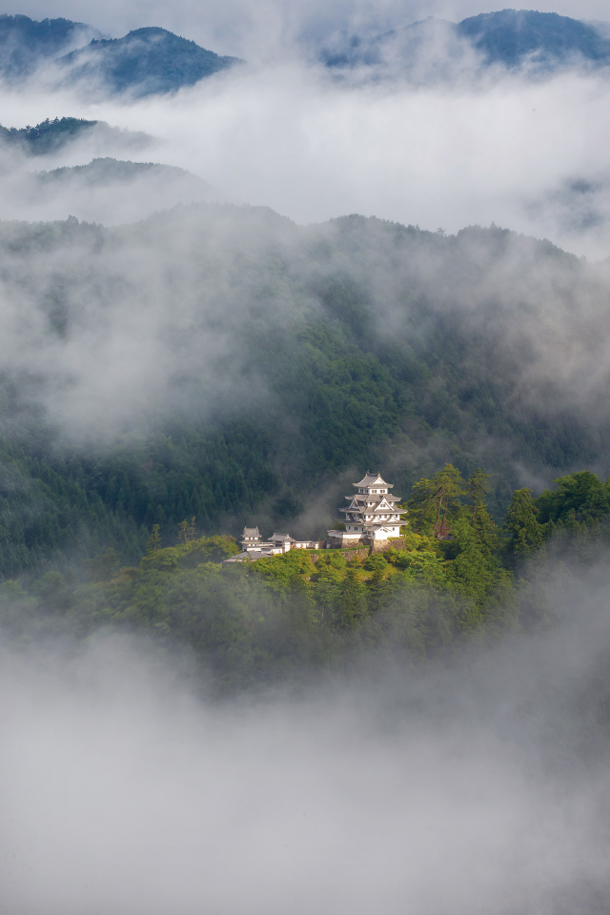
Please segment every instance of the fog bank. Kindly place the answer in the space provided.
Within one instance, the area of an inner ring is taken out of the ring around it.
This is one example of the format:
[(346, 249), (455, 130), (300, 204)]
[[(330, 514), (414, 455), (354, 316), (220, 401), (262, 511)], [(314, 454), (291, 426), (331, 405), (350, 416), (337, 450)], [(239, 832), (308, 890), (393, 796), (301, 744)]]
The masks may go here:
[(323, 677), (318, 686), (212, 702), (189, 666), (163, 658), (135, 640), (106, 636), (79, 647), (45, 645), (18, 651), (4, 643), (0, 692), (2, 811), (0, 871), (5, 907), (18, 915), (167, 913), (320, 912), (518, 913), (605, 912), (608, 886), (608, 740), (599, 715), (607, 691), (606, 665), (610, 636), (604, 572), (593, 572), (586, 583), (570, 583), (557, 569), (548, 576), (547, 598), (563, 622), (545, 634), (522, 637), (464, 660), (413, 667), (403, 661), (372, 663), (351, 677)]
[[(42, 87), (4, 93), (0, 106), (0, 123), (12, 127), (37, 122), (56, 113), (103, 120), (113, 125), (154, 135), (160, 142), (146, 158), (184, 168), (211, 184), (222, 198), (269, 206), (302, 224), (354, 212), (453, 232), (467, 224), (499, 224), (549, 239), (578, 254), (603, 259), (610, 253), (610, 177), (605, 156), (609, 128), (606, 114), (610, 82), (592, 75), (564, 74), (543, 82), (517, 77), (489, 78), (471, 85), (467, 74), (448, 85), (411, 86), (398, 79), (375, 84), (336, 80), (322, 69), (294, 62), (241, 69), (216, 76), (171, 97), (150, 98), (137, 103), (91, 99)], [(85, 149), (76, 147), (51, 165), (82, 165), (91, 160)], [(63, 216), (80, 215), (75, 195), (65, 194)], [(0, 208), (0, 218), (14, 218), (16, 206), (13, 198)], [(45, 213), (25, 201), (23, 215), (42, 219)], [(107, 221), (107, 213), (88, 209), (86, 218)], [(97, 155), (112, 155), (98, 146)]]

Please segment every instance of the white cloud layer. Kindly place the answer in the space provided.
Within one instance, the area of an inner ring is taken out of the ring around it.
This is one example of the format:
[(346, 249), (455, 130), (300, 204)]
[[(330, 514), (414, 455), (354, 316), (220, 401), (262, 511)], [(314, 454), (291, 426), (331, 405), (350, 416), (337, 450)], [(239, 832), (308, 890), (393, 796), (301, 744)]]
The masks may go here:
[[(413, 87), (399, 81), (373, 85), (335, 83), (319, 70), (294, 63), (235, 71), (203, 82), (172, 97), (156, 97), (135, 103), (97, 100), (36, 90), (5, 92), (0, 100), (0, 123), (17, 127), (59, 114), (102, 119), (114, 125), (153, 134), (162, 141), (154, 153), (155, 160), (188, 169), (211, 184), (221, 197), (269, 206), (303, 224), (353, 212), (454, 232), (465, 225), (498, 223), (540, 237), (546, 237), (579, 254), (599, 259), (610, 255), (610, 172), (607, 165), (609, 81), (592, 75), (565, 74), (544, 82), (508, 77), (474, 85), (466, 77), (449, 86)], [(83, 164), (89, 159), (77, 145), (51, 164)], [(0, 218), (15, 218), (15, 208), (0, 207)], [(40, 218), (33, 210), (23, 210), (26, 218)], [(67, 195), (64, 216), (73, 212)]]
[[(88, 910), (103, 915), (157, 915), (214, 912), (220, 915), (329, 912), (356, 915), (377, 911), (415, 915), (597, 912), (608, 886), (605, 808), (609, 784), (603, 753), (592, 738), (596, 693), (585, 693), (605, 668), (608, 628), (603, 579), (593, 573), (587, 586), (570, 587), (565, 578), (555, 594), (568, 618), (559, 629), (484, 653), (464, 665), (403, 668), (348, 680), (326, 679), (318, 690), (217, 703), (199, 698), (182, 671), (126, 639), (102, 638), (77, 651), (46, 646), (19, 653), (3, 647), (0, 681), (2, 815), (0, 829), (0, 877), (4, 908), (17, 915), (76, 915)], [(582, 727), (583, 707), (592, 718)]]

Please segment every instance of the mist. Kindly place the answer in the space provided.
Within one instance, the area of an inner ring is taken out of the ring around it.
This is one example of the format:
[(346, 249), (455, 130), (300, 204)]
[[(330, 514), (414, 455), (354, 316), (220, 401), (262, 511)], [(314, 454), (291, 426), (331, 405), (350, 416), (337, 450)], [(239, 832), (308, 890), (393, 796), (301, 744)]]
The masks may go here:
[[(220, 5), (209, 3), (203, 7), (192, 0), (180, 0), (170, 6), (160, 0), (133, 0), (127, 3), (110, 2), (101, 7), (90, 0), (57, 0), (52, 10), (41, 0), (21, 0), (18, 12), (36, 19), (62, 17), (91, 24), (109, 36), (118, 37), (130, 30), (144, 26), (160, 26), (193, 39), (205, 47), (220, 46), (217, 53), (232, 54), (254, 60), (259, 55), (267, 57), (281, 53), (282, 47), (305, 35), (326, 35), (338, 30), (348, 31), (363, 27), (383, 30), (433, 16), (456, 21), (482, 12), (505, 9), (505, 3), (490, 2), (483, 7), (474, 0), (386, 0), (334, 0), (333, 5), (292, 0), (271, 0), (253, 5), (245, 0), (238, 0)], [(608, 17), (606, 0), (541, 0), (535, 9), (588, 20), (604, 20)], [(2, 0), (0, 13), (15, 14), (15, 4)]]
[(606, 913), (608, 885), (608, 739), (605, 709), (610, 635), (607, 601), (607, 565), (569, 575), (557, 564), (544, 569), (545, 596), (554, 624), (536, 633), (509, 636), (484, 650), (468, 648), (423, 664), (403, 656), (365, 653), (349, 673), (317, 673), (317, 680), (213, 699), (212, 683), (189, 656), (165, 654), (133, 636), (99, 635), (82, 644), (52, 641), (19, 648), (3, 637), (0, 712), (3, 735), (0, 776), (4, 786), (0, 854), (4, 904), (14, 913), (53, 913), (225, 912), (342, 912), (485, 913)]
[[(159, 214), (139, 224), (108, 229), (74, 220), (43, 225), (5, 224), (2, 237), (1, 329), (3, 369), (19, 382), (23, 397), (44, 405), (48, 418), (72, 440), (110, 442), (128, 428), (143, 435), (176, 411), (204, 422), (259, 407), (289, 428), (291, 420), (283, 398), (284, 383), (272, 366), (282, 360), (265, 357), (268, 334), (285, 335), (286, 342), (296, 340), (306, 321), (334, 317), (325, 303), (326, 289), (345, 281), (361, 296), (368, 346), (382, 348), (396, 341), (410, 348), (431, 347), (450, 319), (460, 334), (479, 334), (482, 343), (472, 356), (505, 386), (504, 411), (517, 414), (525, 408), (552, 422), (567, 409), (576, 428), (600, 436), (599, 456), (609, 417), (606, 396), (608, 373), (608, 267), (589, 265), (546, 245), (499, 230), (463, 232), (454, 237), (403, 229), (398, 225), (356, 217), (303, 228), (265, 208), (198, 203)], [(69, 195), (71, 183), (56, 181)]]
[[(515, 485), (543, 489), (556, 474), (587, 468), (610, 473), (610, 264), (610, 169), (607, 162), (610, 79), (578, 65), (554, 74), (482, 72), (477, 56), (457, 46), (437, 73), (439, 45), (426, 45), (409, 71), (391, 49), (377, 71), (329, 72), (314, 53), (323, 43), (404, 25), (430, 15), (456, 20), (482, 11), (471, 2), (293, 3), (106, 3), (24, 0), (19, 13), (80, 19), (114, 37), (147, 24), (161, 26), (249, 62), (168, 96), (113, 96), (93, 81), (69, 87), (52, 65), (0, 94), (0, 124), (17, 128), (62, 115), (104, 122), (44, 156), (0, 146), (0, 553), (7, 580), (0, 587), (0, 907), (13, 915), (220, 915), (294, 913), (449, 915), (605, 915), (609, 912), (609, 558), (587, 529), (569, 551), (521, 566), (498, 539), (482, 599), (449, 584), (429, 592), (418, 578), (361, 580), (361, 606), (386, 584), (385, 596), (346, 630), (338, 606), (347, 578), (262, 581), (247, 568), (220, 565), (221, 549), (180, 565), (155, 566), (148, 532), (194, 537), (278, 518), (311, 537), (371, 459), (407, 498), (409, 483), (451, 461), (495, 473), (495, 506), (505, 506)], [(591, 19), (606, 17), (606, 3), (557, 1), (538, 8)], [(455, 560), (450, 551), (433, 557), (438, 568)], [(483, 562), (475, 549), (463, 561)]]
[[(354, 212), (453, 233), (464, 226), (497, 224), (550, 240), (576, 254), (599, 260), (609, 256), (610, 178), (604, 152), (608, 141), (607, 110), (610, 81), (598, 75), (568, 71), (543, 80), (493, 72), (474, 80), (468, 60), (449, 83), (414, 85), (397, 75), (379, 82), (361, 81), (359, 71), (335, 78), (318, 65), (294, 61), (242, 68), (207, 79), (172, 96), (115, 100), (34, 86), (4, 92), (0, 104), (0, 124), (19, 127), (58, 114), (99, 120), (158, 138), (144, 158), (118, 149), (116, 143), (76, 144), (47, 163), (27, 163), (26, 171), (87, 164), (96, 155), (157, 162), (183, 168), (213, 187), (216, 198), (267, 206), (303, 225)], [(112, 218), (101, 204), (97, 209), (68, 191), (53, 212), (106, 223)], [(30, 219), (48, 218), (46, 209), (23, 194), (23, 217)], [(132, 219), (147, 214), (143, 199), (154, 199), (155, 188), (133, 195)], [(19, 202), (12, 193), (0, 207), (0, 218), (14, 218)], [(422, 60), (423, 79), (434, 61)]]

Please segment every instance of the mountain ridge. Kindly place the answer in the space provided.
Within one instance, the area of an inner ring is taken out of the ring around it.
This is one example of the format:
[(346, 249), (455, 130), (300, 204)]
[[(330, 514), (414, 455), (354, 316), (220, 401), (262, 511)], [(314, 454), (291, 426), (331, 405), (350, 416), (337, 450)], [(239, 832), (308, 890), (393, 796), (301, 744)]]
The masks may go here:
[(7, 80), (16, 81), (30, 78), (40, 67), (51, 65), (55, 67), (62, 82), (71, 85), (93, 83), (110, 94), (132, 94), (137, 97), (172, 92), (243, 62), (239, 58), (219, 55), (165, 29), (152, 26), (133, 30), (121, 38), (106, 38), (97, 30), (85, 24), (63, 19), (35, 21), (24, 15), (2, 15), (0, 19), (0, 74)]
[(378, 34), (341, 36), (331, 50), (322, 48), (319, 55), (322, 62), (332, 69), (342, 69), (374, 67), (394, 72), (403, 68), (423, 68), (427, 74), (435, 67), (446, 67), (448, 62), (456, 66), (462, 65), (474, 70), (500, 66), (508, 70), (528, 68), (533, 73), (551, 72), (561, 67), (580, 66), (605, 67), (610, 65), (610, 25), (604, 33), (603, 25), (587, 22), (558, 14), (526, 10), (506, 9), (469, 17), (456, 23), (430, 17)]
[(193, 85), (202, 79), (244, 62), (240, 58), (220, 55), (202, 48), (193, 41), (181, 37), (159, 27), (144, 27), (132, 31), (120, 39), (96, 39), (84, 48), (77, 49), (59, 59), (58, 64), (70, 68), (69, 81), (96, 80), (114, 94), (129, 92), (138, 97), (175, 91), (179, 88)]

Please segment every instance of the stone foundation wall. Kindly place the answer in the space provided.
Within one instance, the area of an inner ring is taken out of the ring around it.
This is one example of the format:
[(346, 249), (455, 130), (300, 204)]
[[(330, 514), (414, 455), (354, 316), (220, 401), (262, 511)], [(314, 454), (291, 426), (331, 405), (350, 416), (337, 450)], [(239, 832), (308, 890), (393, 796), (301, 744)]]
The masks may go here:
[(376, 553), (378, 552), (382, 552), (389, 548), (391, 542), (387, 540), (373, 540), (371, 546), (372, 552)]
[(355, 558), (366, 558), (368, 555), (368, 547), (364, 548), (360, 547), (362, 548), (357, 549), (345, 550), (340, 550), (342, 556), (348, 561), (349, 561)]
[(388, 547), (393, 549), (402, 550), (406, 549), (406, 540), (403, 538), (393, 538), (388, 541)]

